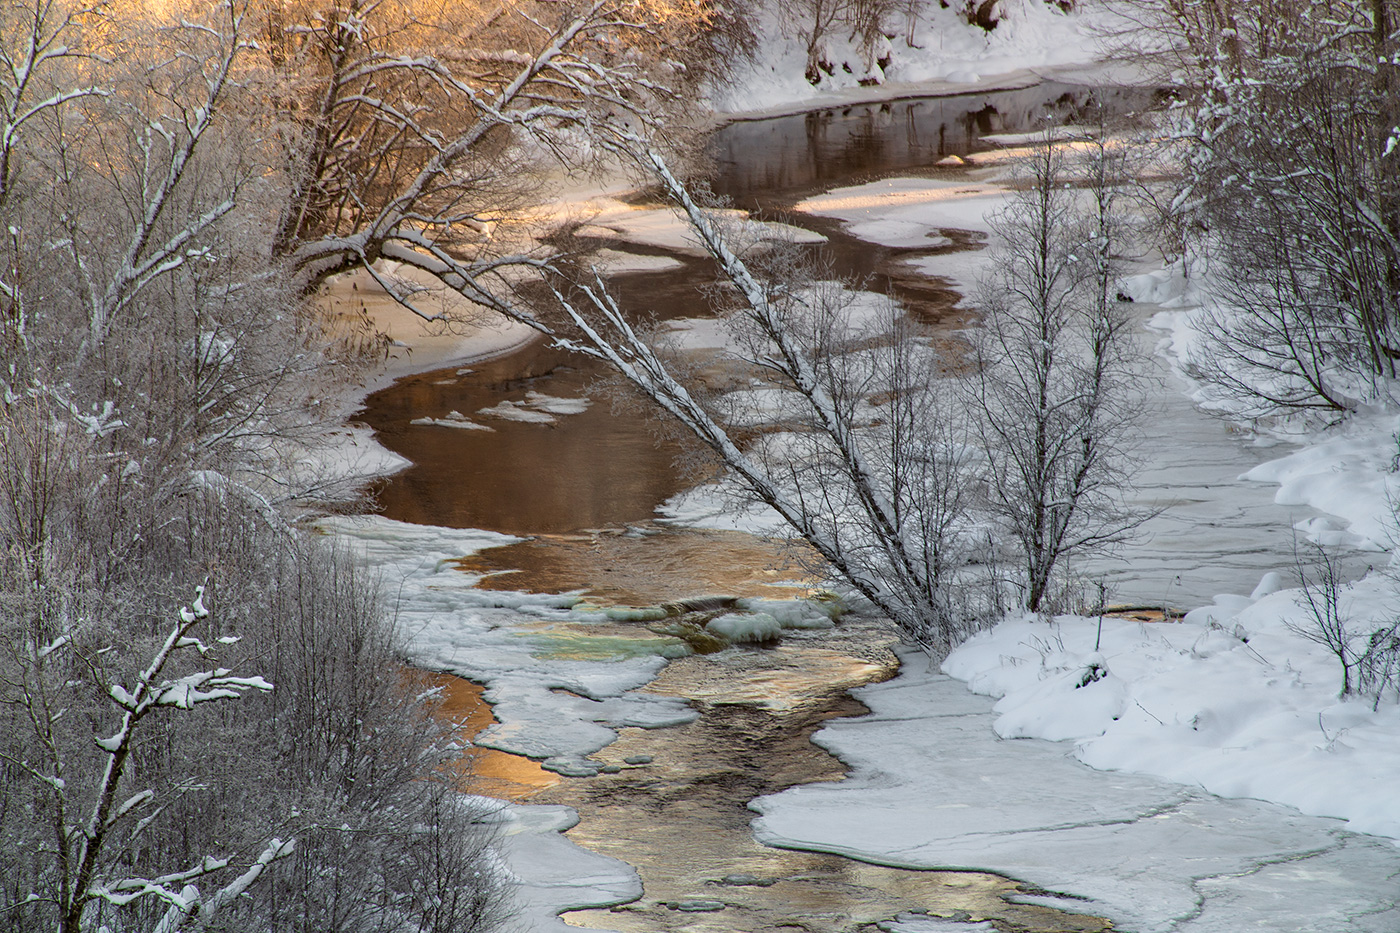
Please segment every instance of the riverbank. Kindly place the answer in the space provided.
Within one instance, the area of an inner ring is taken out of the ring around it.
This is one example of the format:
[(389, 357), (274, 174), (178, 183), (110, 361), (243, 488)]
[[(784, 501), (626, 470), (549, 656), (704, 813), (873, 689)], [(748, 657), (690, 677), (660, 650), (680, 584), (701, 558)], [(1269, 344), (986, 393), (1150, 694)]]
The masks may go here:
[[(991, 30), (968, 22), (961, 4), (946, 4), (924, 9), (916, 23), (904, 23), (901, 33), (886, 36), (878, 51), (864, 49), (855, 35), (835, 30), (821, 39), (817, 57), (824, 63), (814, 85), (807, 74), (808, 48), (798, 26), (761, 4), (755, 16), (760, 46), (751, 60), (737, 63), (722, 87), (709, 89), (708, 98), (718, 120), (751, 120), (867, 103), (1020, 89), (1049, 79), (1086, 85), (1141, 84), (1152, 67), (1154, 49), (1144, 48), (1140, 22), (1131, 21), (1103, 0), (1084, 0), (1063, 4), (1023, 0), (1003, 0), (994, 13), (995, 25)], [(1135, 29), (1131, 51), (1123, 37)]]
[[(996, 741), (991, 711), (953, 703), (957, 716), (939, 716), (940, 704), (950, 703), (945, 681), (922, 679), (916, 664), (905, 663), (905, 673), (888, 688), (908, 701), (892, 707), (869, 701), (873, 716), (832, 726), (816, 739), (855, 767), (855, 777), (828, 787), (866, 793), (826, 797), (828, 784), (776, 796), (766, 841), (896, 864), (957, 864), (990, 868), (1075, 896), (1067, 900), (1148, 928), (1235, 929), (1264, 917), (1270, 925), (1284, 922), (1266, 903), (1280, 887), (1301, 893), (1312, 885), (1298, 880), (1313, 870), (1328, 881), (1327, 896), (1299, 893), (1286, 907), (1307, 921), (1269, 928), (1367, 929), (1344, 924), (1353, 914), (1374, 916), (1379, 930), (1393, 920), (1381, 900), (1377, 873), (1390, 864), (1375, 846), (1324, 820), (1298, 831), (1287, 811), (1267, 810), (1246, 819), (1231, 807), (1254, 807), (1204, 798), (1200, 806), (1180, 804), (1180, 788), (1132, 789), (1101, 807), (1105, 787), (1123, 786), (1119, 776), (1095, 773), (1068, 761), (1052, 777), (1059, 794), (1047, 796), (1037, 761), (1023, 757), (1024, 744)], [(577, 597), (478, 588), (479, 575), (463, 574), (457, 559), (473, 550), (516, 541), (510, 537), (373, 520), (329, 525), (327, 529), (360, 546), (367, 562), (399, 586), (401, 618), (415, 639), (414, 662), (436, 669), (453, 670), (485, 683), (503, 721), (480, 740), (595, 775), (570, 778), (581, 793), (608, 773), (590, 764), (618, 731), (663, 728), (695, 720), (687, 703), (637, 690), (665, 667), (663, 637), (642, 628), (604, 628), (608, 613), (578, 605)], [(921, 847), (919, 858), (902, 861), (865, 830), (895, 820), (901, 833), (884, 834), (902, 850)], [(614, 234), (628, 231), (627, 217), (644, 221), (632, 242), (655, 236), (655, 217), (628, 209), (622, 220), (605, 225)], [(1141, 877), (1159, 872), (1165, 877), (1148, 902), (1134, 904), (1128, 896)], [(1161, 850), (1162, 863), (1130, 859), (1118, 848), (1161, 848), (1164, 834), (1184, 841)], [(932, 750), (967, 758), (966, 767), (942, 780)], [(912, 731), (895, 741), (878, 741), (891, 722), (908, 722)], [(932, 930), (928, 917), (907, 919), (889, 929)], [(1018, 823), (998, 817), (1004, 801), (1017, 801)], [(968, 795), (949, 797), (945, 789), (953, 778), (967, 783)], [(645, 749), (650, 731), (632, 731), (629, 749)], [(924, 220), (926, 227), (965, 226), (965, 218)], [(870, 742), (838, 743), (838, 734), (868, 735)], [(897, 806), (887, 806), (877, 789), (898, 795)], [(984, 781), (983, 777), (1007, 774), (1008, 786)], [(581, 657), (580, 645), (591, 645), (596, 653)], [(1153, 803), (1134, 807), (1137, 794)], [(1063, 746), (1046, 757), (1066, 756)]]

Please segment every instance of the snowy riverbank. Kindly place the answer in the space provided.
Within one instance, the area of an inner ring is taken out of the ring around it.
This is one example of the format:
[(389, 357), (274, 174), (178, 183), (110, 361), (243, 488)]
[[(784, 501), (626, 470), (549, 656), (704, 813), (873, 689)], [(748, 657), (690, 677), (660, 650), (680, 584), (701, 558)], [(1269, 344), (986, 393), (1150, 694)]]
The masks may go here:
[[(1350, 835), (1342, 824), (1246, 800), (1222, 800), (1184, 787), (1200, 783), (1215, 794), (1276, 799), (1308, 812), (1350, 819), (1349, 828), (1396, 836), (1398, 816), (1383, 779), (1399, 762), (1395, 708), (1336, 701), (1336, 665), (1287, 628), (1297, 600), (1266, 585), (1251, 597), (1221, 598), (1176, 624), (1106, 621), (1096, 656), (1097, 620), (1009, 621), (955, 652), (946, 670), (1003, 699), (995, 709), (912, 656), (897, 680), (859, 691), (873, 715), (830, 725), (817, 739), (854, 768), (847, 782), (803, 787), (755, 802), (758, 835), (769, 844), (837, 852), (878, 863), (988, 868), (1084, 899), (1075, 908), (1109, 915), (1124, 929), (1389, 930), (1398, 925), (1385, 880), (1400, 870), (1400, 853), (1386, 841)], [(355, 548), (396, 593), (415, 663), (485, 682), (502, 723), (478, 739), (483, 744), (556, 760), (556, 766), (587, 774), (587, 757), (622, 726), (664, 727), (689, 715), (684, 704), (634, 693), (663, 667), (665, 648), (655, 638), (614, 645), (623, 660), (578, 661), (559, 657), (569, 627), (596, 619), (570, 599), (477, 590), (453, 559), (512, 538), (363, 519), (335, 520), (325, 528)], [(1310, 503), (1343, 518), (1310, 522), (1307, 530), (1355, 545), (1361, 536), (1386, 543), (1374, 516), (1387, 515), (1394, 422), (1378, 415), (1370, 424), (1252, 471), (1260, 482), (1282, 482), (1284, 501)], [(884, 182), (811, 200), (806, 209), (843, 221), (871, 242), (929, 240), (946, 228), (983, 230), (982, 213), (998, 204), (996, 159), (954, 183)], [(550, 855), (547, 884), (526, 884), (534, 929), (564, 929), (551, 912), (595, 897), (598, 903), (636, 895), (628, 867), (613, 862), (577, 873), (603, 879), (582, 892), (571, 886), (567, 851)], [(616, 239), (665, 246), (679, 235), (672, 219), (614, 203), (593, 218)], [(927, 256), (916, 261), (925, 271), (969, 282), (974, 264), (965, 253)], [(1387, 609), (1380, 579), (1352, 586), (1346, 598), (1357, 614)], [(556, 812), (535, 817), (524, 807), (511, 825), (551, 834), (567, 821)], [(1087, 770), (1073, 756), (1096, 767), (1155, 774), (1178, 783)], [(942, 928), (911, 919), (890, 929), (918, 933)], [(1037, 735), (1073, 741), (1075, 745), (1001, 739)], [(430, 368), (418, 354), (412, 368)]]
[(1000, 20), (991, 31), (969, 23), (958, 10), (961, 4), (929, 5), (921, 10), (917, 21), (880, 45), (872, 62), (854, 39), (841, 29), (822, 39), (821, 57), (830, 65), (814, 86), (806, 77), (807, 49), (796, 25), (783, 21), (783, 16), (800, 17), (780, 4), (765, 4), (756, 19), (761, 45), (754, 58), (739, 65), (720, 88), (712, 88), (707, 96), (715, 112), (726, 119), (754, 119), (855, 103), (921, 96), (951, 95), (1026, 87), (1052, 76), (1069, 81), (1084, 78), (1083, 83), (1131, 83), (1141, 77), (1135, 66), (1100, 64), (1129, 24), (1102, 0), (1081, 0), (1069, 13), (1041, 0), (1007, 0), (1000, 5)]

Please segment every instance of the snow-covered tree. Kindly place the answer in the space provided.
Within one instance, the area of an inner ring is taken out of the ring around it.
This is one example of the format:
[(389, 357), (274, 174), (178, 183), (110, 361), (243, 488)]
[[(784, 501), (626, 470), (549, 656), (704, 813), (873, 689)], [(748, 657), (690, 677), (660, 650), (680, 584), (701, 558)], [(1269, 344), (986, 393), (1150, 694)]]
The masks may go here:
[(986, 452), (988, 498), (999, 523), (1019, 553), (1020, 571), (1016, 581), (1024, 607), (1036, 612), (1056, 604), (1055, 575), (1073, 557), (1101, 550), (1124, 539), (1143, 519), (1121, 507), (1121, 491), (1129, 478), (1125, 445), (1135, 412), (1137, 369), (1132, 356), (1127, 316), (1116, 298), (1116, 255), (1121, 239), (1117, 194), (1123, 183), (1120, 157), (1101, 136), (1068, 146), (1048, 134), (1026, 159), (1007, 207), (990, 219), (998, 240), (976, 298), (983, 321), (973, 336), (973, 370), (963, 382)]
[(511, 313), (512, 270), (541, 264), (526, 238), (548, 171), (586, 172), (608, 156), (609, 127), (655, 130), (666, 124), (713, 61), (709, 56), (741, 33), (722, 5), (700, 0), (526, 0), (514, 4), (329, 1), (270, 5), (263, 29), (279, 118), (288, 129), (284, 169), (291, 192), (274, 246), (312, 285), (345, 270), (365, 268), (399, 300), (428, 319), (450, 322), (464, 313), (422, 300), (423, 288), (380, 274), (380, 258), (409, 265), (479, 306)]
[(1215, 300), (1201, 324), (1205, 348), (1191, 361), (1237, 413), (1256, 417), (1291, 408), (1344, 412), (1387, 392), (1400, 354), (1400, 70), (1400, 8), (1391, 0), (1291, 0), (1267, 4), (1216, 3), (1212, 0), (1164, 0), (1154, 5), (1163, 27), (1178, 37), (1189, 94), (1175, 111), (1174, 134), (1184, 171), (1174, 207), (1202, 232)]
[[(400, 667), (398, 639), (373, 587), (293, 525), (309, 501), (340, 493), (296, 465), (335, 410), (323, 403), (335, 346), (301, 305), (301, 280), (273, 256), (283, 149), (261, 92), (266, 73), (250, 8), (242, 3), (86, 6), (53, 0), (0, 0), (0, 128), (5, 161), (0, 247), (0, 899), (0, 929), (200, 929), (217, 912), (218, 925), (248, 929), (470, 931), (498, 921), (500, 888), (486, 827), (447, 764), (457, 753), (451, 728), (432, 719), (434, 695)], [(196, 634), (166, 623), (191, 580), (210, 580), (202, 605), (217, 609)], [(162, 715), (170, 703), (223, 697), (244, 687), (238, 703), (197, 702), (179, 715)], [(218, 661), (197, 666), (195, 637)], [(234, 672), (266, 675), (274, 690)]]
[[(199, 669), (177, 676), (167, 676), (167, 667), (177, 653), (194, 651), (206, 659), (217, 645), (207, 645), (191, 632), (208, 616), (201, 588), (192, 607), (181, 608), (177, 623), (132, 683), (105, 683), (106, 694), (119, 713), (113, 734), (93, 736), (102, 768), (88, 773), (69, 758), (67, 743), (57, 735), (63, 717), (73, 712), (65, 695), (75, 667), (102, 667), (100, 656), (72, 659), (64, 656), (78, 651), (78, 632), (68, 631), (44, 645), (28, 639), (11, 645), (10, 680), (3, 699), (21, 711), (11, 722), (27, 721), (33, 743), (11, 741), (0, 757), (30, 780), (47, 799), (35, 807), (50, 814), (52, 835), (35, 854), (52, 860), (55, 870), (27, 899), (8, 906), (14, 909), (43, 905), (35, 912), (57, 916), (60, 933), (75, 933), (96, 927), (91, 917), (106, 907), (122, 908), (142, 900), (156, 901), (163, 915), (155, 930), (204, 929), (227, 903), (246, 891), (273, 861), (292, 853), (295, 841), (275, 838), (242, 870), (231, 870), (232, 859), (209, 855), (188, 866), (151, 877), (135, 873), (126, 858), (142, 832), (167, 804), (148, 787), (132, 787), (126, 771), (150, 718), (168, 710), (192, 710), (200, 704), (237, 698), (249, 690), (272, 690), (272, 685), (259, 676), (240, 676), (223, 667)], [(197, 882), (219, 884), (214, 892), (201, 893)], [(18, 756), (11, 749), (27, 746), (38, 754)], [(9, 789), (21, 793), (24, 782), (14, 782)]]

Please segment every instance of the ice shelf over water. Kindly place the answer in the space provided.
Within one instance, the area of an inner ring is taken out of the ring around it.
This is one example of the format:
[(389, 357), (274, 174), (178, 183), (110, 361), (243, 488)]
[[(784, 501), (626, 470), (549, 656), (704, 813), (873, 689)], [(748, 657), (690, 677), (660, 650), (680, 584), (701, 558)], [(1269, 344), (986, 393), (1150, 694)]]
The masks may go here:
[(829, 723), (814, 739), (854, 769), (843, 783), (803, 785), (753, 802), (755, 835), (764, 844), (836, 853), (880, 864), (916, 868), (974, 868), (996, 871), (1047, 888), (1046, 904), (1111, 917), (1119, 929), (1148, 933), (1258, 930), (1356, 933), (1400, 928), (1394, 880), (1400, 869), (1400, 850), (1380, 839), (1348, 833), (1340, 823), (1253, 800), (1225, 800), (1189, 787), (1135, 775), (1092, 772), (1066, 754), (1071, 748), (1044, 740), (1003, 740), (992, 729), (993, 701), (969, 694), (962, 683), (929, 669), (924, 657), (911, 654), (897, 679), (854, 692), (873, 711), (866, 717)]

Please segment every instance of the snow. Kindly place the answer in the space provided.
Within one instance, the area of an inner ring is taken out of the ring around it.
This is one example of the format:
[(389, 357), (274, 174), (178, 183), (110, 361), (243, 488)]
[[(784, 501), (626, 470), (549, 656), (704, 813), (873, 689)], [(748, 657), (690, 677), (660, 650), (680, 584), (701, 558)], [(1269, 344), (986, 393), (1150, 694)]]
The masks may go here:
[(579, 929), (562, 921), (557, 914), (565, 910), (627, 903), (642, 895), (642, 883), (634, 870), (624, 862), (583, 849), (561, 835), (579, 822), (576, 812), (563, 806), (520, 806), (479, 798), (480, 802), (495, 808), (494, 821), (501, 833), (497, 846), (506, 876), (514, 882), (510, 907), (516, 922), (523, 928), (542, 933), (563, 933)]
[(1400, 501), (1400, 473), (1396, 472), (1400, 418), (1389, 412), (1369, 412), (1354, 417), (1322, 439), (1294, 453), (1251, 470), (1244, 478), (1279, 485), (1276, 502), (1292, 505), (1308, 505), (1337, 517), (1345, 526), (1340, 529), (1328, 521), (1312, 521), (1305, 529), (1310, 540), (1329, 546), (1341, 545), (1379, 551), (1389, 550), (1400, 544), (1395, 508)]
[[(1394, 776), (1400, 768), (1400, 706), (1388, 702), (1373, 712), (1370, 701), (1337, 698), (1341, 668), (1325, 649), (1292, 630), (1307, 623), (1294, 589), (1253, 599), (1237, 597), (1195, 610), (1179, 623), (1144, 623), (1105, 618), (1100, 653), (1094, 650), (1098, 620), (1064, 617), (1049, 623), (1031, 619), (1008, 621), (962, 645), (944, 663), (944, 670), (977, 692), (997, 697), (995, 732), (1005, 738), (1033, 737), (1075, 740), (1074, 755), (1093, 767), (1154, 775), (1229, 797), (1248, 797), (1286, 804), (1308, 814), (1346, 819), (1350, 829), (1400, 839), (1400, 796), (1394, 793)], [(1347, 608), (1357, 615), (1383, 613), (1396, 587), (1393, 579), (1358, 582), (1347, 595)]]
[(1120, 22), (1101, 0), (1081, 0), (1075, 13), (1063, 14), (1054, 5), (1033, 0), (1003, 0), (1004, 18), (991, 33), (970, 25), (953, 9), (925, 3), (911, 43), (903, 30), (888, 41), (889, 66), (883, 68), (868, 61), (844, 30), (834, 30), (824, 46), (833, 68), (814, 86), (806, 80), (806, 43), (781, 22), (783, 4), (768, 3), (760, 13), (761, 50), (756, 60), (740, 65), (721, 87), (711, 87), (708, 97), (716, 112), (751, 115), (806, 109), (858, 99), (967, 91), (1034, 83), (1039, 78), (1031, 71), (1093, 63), (1104, 56), (1100, 36)]
[[(610, 198), (598, 197), (579, 209), (588, 211), (584, 216), (585, 221), (573, 230), (574, 236), (585, 239), (616, 240), (652, 249), (662, 249), (675, 254), (700, 257), (707, 254), (678, 209), (634, 206)], [(745, 211), (727, 210), (717, 214), (730, 225), (734, 234), (751, 245), (770, 241), (812, 244), (824, 242), (825, 238), (820, 234), (786, 224), (749, 220)]]
[(952, 181), (922, 178), (892, 178), (862, 185), (835, 189), (797, 203), (794, 210), (842, 220), (851, 235), (879, 245), (901, 248), (934, 248), (949, 245), (951, 241), (939, 234), (948, 228), (991, 233), (984, 217), (989, 209), (1002, 203), (1005, 195), (984, 185), (965, 181)]
[(968, 693), (960, 682), (930, 669), (921, 656), (910, 654), (898, 678), (853, 692), (872, 712), (863, 718), (830, 722), (813, 740), (850, 765), (851, 773), (843, 782), (799, 786), (752, 802), (755, 835), (763, 844), (841, 854), (879, 864), (917, 868), (982, 868), (1034, 883), (1052, 893), (1033, 899), (1074, 911), (1108, 915), (1118, 928), (1143, 932), (1264, 930), (1361, 931), (1394, 929), (1400, 914), (1390, 901), (1388, 877), (1400, 867), (1400, 854), (1379, 840), (1340, 832), (1341, 825), (1254, 800), (1227, 801), (1190, 787), (1125, 773), (1095, 774), (1065, 754), (1064, 745), (1033, 739), (1006, 742), (989, 729), (992, 701)]
[(706, 625), (706, 630), (722, 637), (735, 644), (770, 642), (780, 637), (782, 627), (776, 618), (766, 613), (729, 613), (710, 620)]

